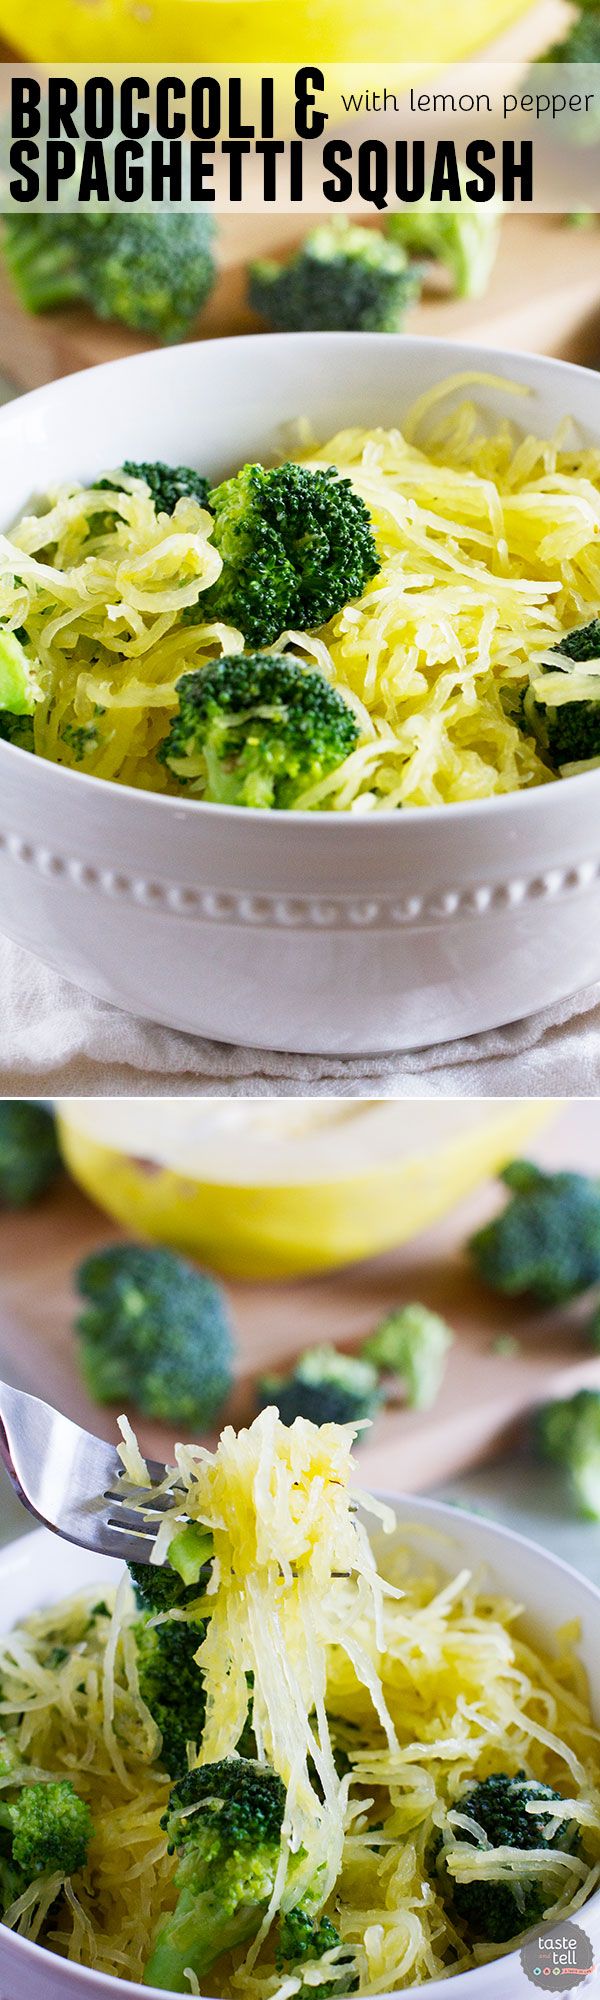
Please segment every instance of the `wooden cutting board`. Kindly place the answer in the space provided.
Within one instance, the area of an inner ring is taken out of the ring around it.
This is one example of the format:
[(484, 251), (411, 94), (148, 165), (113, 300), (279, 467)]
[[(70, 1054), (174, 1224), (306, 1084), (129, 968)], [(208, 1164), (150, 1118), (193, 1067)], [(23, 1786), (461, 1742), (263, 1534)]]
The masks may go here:
[[(365, 1484), (419, 1491), (501, 1451), (535, 1403), (590, 1383), (600, 1387), (600, 1358), (585, 1341), (582, 1311), (544, 1316), (493, 1297), (472, 1276), (462, 1250), (467, 1234), (498, 1205), (498, 1189), (488, 1183), (443, 1222), (397, 1252), (313, 1281), (227, 1287), (239, 1341), (238, 1379), (228, 1414), (239, 1423), (252, 1413), (252, 1379), (256, 1373), (286, 1363), (306, 1345), (325, 1340), (350, 1346), (360, 1341), (395, 1303), (417, 1297), (444, 1314), (457, 1332), (442, 1391), (432, 1412), (418, 1414), (399, 1407), (383, 1411), (359, 1452), (359, 1477)], [(115, 1438), (114, 1415), (89, 1401), (79, 1376), (72, 1327), (75, 1306), (70, 1283), (73, 1266), (86, 1252), (118, 1235), (114, 1227), (67, 1182), (33, 1212), (0, 1217), (0, 1371), (8, 1380), (52, 1401), (79, 1422), (109, 1438)], [(555, 1165), (585, 1166), (600, 1172), (600, 1105), (591, 1102), (561, 1114), (535, 1144), (536, 1157)], [(145, 1451), (169, 1459), (175, 1437), (169, 1430), (136, 1418), (130, 1410)], [(493, 1350), (496, 1338), (515, 1332), (521, 1344), (518, 1353), (506, 1358)]]
[[(454, 300), (441, 289), (429, 291), (408, 316), (407, 331), (549, 354), (586, 365), (600, 365), (600, 229), (578, 231), (551, 216), (509, 218), (504, 221), (499, 256), (486, 297), (478, 302)], [(26, 390), (78, 369), (148, 349), (155, 344), (116, 326), (99, 324), (84, 310), (71, 310), (35, 318), (23, 312), (0, 268), (0, 370), (18, 390)], [(220, 277), (199, 323), (198, 334), (205, 339), (260, 330), (261, 323), (248, 306), (246, 295), (246, 261), (258, 255), (286, 253), (315, 219), (307, 215), (300, 230), (297, 217), (222, 216), (219, 234)]]
[[(408, 331), (544, 353), (590, 366), (600, 365), (600, 230), (579, 232), (550, 216), (520, 216), (504, 220), (499, 258), (485, 299), (478, 301), (455, 301), (442, 289), (428, 291), (407, 319)], [(114, 325), (101, 325), (86, 311), (72, 310), (33, 319), (21, 309), (0, 266), (0, 370), (17, 389), (26, 390), (78, 369), (148, 349), (155, 344)], [(219, 274), (216, 287), (198, 325), (198, 336), (208, 338), (260, 330), (261, 324), (247, 304), (247, 264), (254, 256), (286, 254), (317, 218), (273, 217), (246, 213), (242, 216), (223, 216), (219, 228)], [(571, 12), (564, 0), (540, 0), (483, 55), (521, 64), (531, 62), (563, 32)], [(10, 61), (12, 52), (0, 43), (0, 60)]]

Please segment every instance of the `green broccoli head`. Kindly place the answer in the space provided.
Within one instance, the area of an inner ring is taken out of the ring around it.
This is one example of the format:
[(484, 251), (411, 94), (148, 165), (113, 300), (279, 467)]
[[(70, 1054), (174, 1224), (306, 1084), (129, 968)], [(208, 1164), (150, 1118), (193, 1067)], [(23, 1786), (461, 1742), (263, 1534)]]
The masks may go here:
[(574, 629), (561, 640), (556, 649), (557, 652), (576, 662), (585, 662), (596, 659), (600, 664), (600, 618), (595, 618), (582, 626)]
[(210, 1866), (228, 1868), (240, 1851), (252, 1857), (257, 1881), (264, 1868), (263, 1899), (274, 1865), (278, 1861), (285, 1805), (285, 1786), (271, 1767), (256, 1761), (231, 1757), (189, 1772), (173, 1790), (162, 1822), (168, 1837), (169, 1850), (189, 1861), (190, 1871), (201, 1873)]
[(87, 218), (68, 214), (31, 214), (23, 210), (3, 217), (2, 244), (5, 263), (17, 293), (26, 310), (35, 314), (54, 310), (80, 301), (84, 295), (78, 247), (82, 242), (81, 224)]
[(286, 1794), (282, 1782), (270, 1767), (236, 1757), (189, 1771), (172, 1792), (164, 1822), (170, 1849), (178, 1855), (175, 1883), (179, 1893), (176, 1908), (160, 1928), (143, 1982), (178, 1993), (189, 1991), (188, 1969), (201, 1980), (221, 1954), (247, 1942), (256, 1934), (271, 1897), (279, 1861)]
[(497, 211), (466, 203), (457, 208), (425, 206), (390, 214), (386, 221), (386, 229), (392, 241), (410, 255), (428, 258), (446, 267), (454, 291), (459, 297), (478, 298), (485, 293), (497, 255), (500, 233), (500, 217)]
[(348, 478), (341, 478), (333, 466), (315, 470), (290, 461), (270, 469), (251, 463), (209, 493), (209, 505), (214, 517), (213, 540), (224, 565), (217, 580), (184, 615), (186, 622), (221, 621), (242, 631), (247, 648), (273, 645), (285, 630), (308, 631), (321, 627), (347, 603), (359, 597), (380, 566), (368, 509)]
[(340, 765), (358, 742), (359, 728), (351, 708), (324, 676), (280, 654), (233, 655), (182, 677), (177, 684), (179, 710), (157, 755), (181, 781), (196, 784), (207, 801), (258, 808), (292, 808), (305, 790)]
[[(198, 471), (185, 466), (171, 466), (163, 461), (149, 462), (138, 462), (124, 460), (121, 471), (131, 478), (143, 480), (149, 488), (152, 500), (157, 513), (172, 515), (179, 500), (185, 497), (191, 497), (206, 509), (209, 493), (209, 481)], [(116, 472), (97, 482), (100, 487), (119, 487), (119, 474)]]
[(594, 765), (600, 757), (600, 675), (574, 675), (569, 687), (565, 689), (563, 677), (559, 674), (546, 673), (526, 691), (523, 700), (523, 717), (528, 733), (534, 735), (543, 758), (553, 770), (569, 774), (572, 767)]
[[(527, 1812), (527, 1801), (555, 1801), (560, 1808), (560, 1795), (544, 1784), (528, 1779), (522, 1770), (514, 1778), (502, 1773), (488, 1778), (456, 1801), (456, 1808), (481, 1828), (481, 1841), (461, 1826), (456, 1837), (468, 1871), (468, 1847), (527, 1850), (544, 1848), (574, 1851), (578, 1841), (577, 1830), (572, 1822), (561, 1822), (557, 1828), (554, 1816)], [(533, 1927), (556, 1898), (559, 1878), (549, 1861), (548, 1877), (519, 1875), (514, 1887), (505, 1881), (487, 1876), (468, 1879), (461, 1869), (455, 1873), (450, 1864), (453, 1846), (438, 1845), (434, 1868), (446, 1899), (473, 1940), (501, 1944)]]
[(282, 1422), (290, 1426), (299, 1415), (317, 1424), (334, 1423), (343, 1424), (373, 1418), (382, 1401), (376, 1370), (369, 1361), (341, 1352), (330, 1345), (323, 1345), (306, 1350), (288, 1373), (263, 1376), (257, 1385), (259, 1406), (276, 1405)]
[(35, 1202), (54, 1182), (63, 1169), (57, 1143), (55, 1122), (52, 1113), (43, 1106), (32, 1101), (16, 1099), (0, 1101), (0, 1207), (19, 1209)]
[(5, 218), (4, 251), (7, 267), (24, 306), (33, 313), (44, 312), (76, 301), (85, 302), (100, 320), (115, 320), (167, 343), (181, 339), (189, 332), (214, 284), (213, 221), (206, 213), (119, 213), (16, 215)]
[(194, 1658), (206, 1634), (206, 1624), (203, 1620), (190, 1621), (177, 1618), (153, 1627), (147, 1620), (141, 1620), (134, 1626), (140, 1693), (161, 1735), (159, 1761), (172, 1778), (187, 1771), (187, 1745), (192, 1742), (197, 1752), (202, 1740), (206, 1707), (203, 1676)]
[(454, 1337), (446, 1322), (438, 1315), (415, 1301), (388, 1314), (372, 1335), (362, 1344), (362, 1354), (381, 1374), (401, 1377), (409, 1407), (428, 1408), (435, 1400), (442, 1382), (448, 1350)]
[(562, 1468), (567, 1477), (578, 1511), (586, 1519), (600, 1520), (600, 1391), (591, 1388), (581, 1390), (571, 1397), (551, 1403), (538, 1413), (536, 1424), (537, 1445), (542, 1456)]
[(7, 1803), (4, 1795), (0, 1807), (0, 1826), (10, 1839), (10, 1866), (19, 1871), (23, 1887), (40, 1876), (58, 1873), (68, 1877), (86, 1867), (88, 1848), (93, 1831), (88, 1805), (78, 1796), (69, 1780), (49, 1783), (35, 1783), (22, 1788), (14, 1801)]
[(35, 751), (33, 718), (29, 716), (16, 715), (0, 710), (0, 739), (14, 746), (25, 750), (31, 753)]
[(501, 1214), (473, 1236), (468, 1247), (479, 1275), (495, 1290), (512, 1297), (530, 1293), (542, 1306), (556, 1306), (578, 1295), (600, 1280), (600, 1185), (583, 1174), (567, 1172), (546, 1174), (530, 1162), (514, 1162), (501, 1176), (513, 1196)]
[(153, 1616), (163, 1614), (174, 1609), (185, 1610), (198, 1599), (200, 1586), (197, 1581), (187, 1586), (180, 1575), (166, 1561), (163, 1565), (132, 1563), (127, 1565), (138, 1609)]
[(595, 619), (566, 635), (553, 651), (554, 661), (560, 655), (570, 662), (568, 667), (546, 664), (531, 680), (525, 689), (521, 690), (515, 719), (522, 730), (534, 736), (544, 760), (556, 771), (577, 763), (596, 761), (600, 756), (600, 619)]
[(0, 1918), (5, 1916), (12, 1905), (29, 1885), (22, 1871), (15, 1866), (6, 1856), (0, 1854)]
[(130, 1404), (149, 1416), (202, 1429), (209, 1427), (218, 1415), (230, 1391), (232, 1376), (233, 1338), (224, 1296), (218, 1284), (170, 1250), (124, 1243), (94, 1253), (81, 1264), (75, 1277), (85, 1306), (77, 1321), (83, 1370), (90, 1393), (101, 1403)]
[[(135, 1624), (139, 1684), (142, 1697), (161, 1733), (160, 1761), (173, 1779), (187, 1768), (187, 1744), (192, 1741), (198, 1749), (202, 1738), (205, 1715), (204, 1681), (195, 1656), (206, 1634), (206, 1622), (197, 1616), (164, 1618), (169, 1611), (190, 1613), (190, 1607), (197, 1602), (201, 1584), (185, 1584), (181, 1576), (167, 1563), (162, 1566), (129, 1563), (128, 1567), (137, 1605), (144, 1615)], [(153, 1626), (152, 1617), (160, 1617), (163, 1622)]]
[(398, 331), (409, 305), (418, 294), (420, 281), (418, 270), (410, 265), (404, 249), (375, 230), (341, 220), (323, 224), (310, 233), (287, 261), (260, 260), (250, 266), (249, 301), (271, 326), (282, 331), (323, 330)]
[[(300, 1904), (283, 1914), (280, 1920), (276, 1957), (277, 1970), (282, 1974), (296, 1973), (307, 1964), (311, 1964), (333, 1950), (339, 1950), (341, 1939), (336, 1927), (327, 1916), (315, 1917)], [(331, 2000), (331, 1996), (345, 1994), (355, 1991), (358, 1984), (358, 1977), (353, 1957), (348, 1953), (345, 1958), (332, 1962), (332, 1979), (319, 1982), (318, 1987), (310, 1983), (300, 1985), (294, 2000), (314, 2000), (317, 1993), (320, 2000)]]

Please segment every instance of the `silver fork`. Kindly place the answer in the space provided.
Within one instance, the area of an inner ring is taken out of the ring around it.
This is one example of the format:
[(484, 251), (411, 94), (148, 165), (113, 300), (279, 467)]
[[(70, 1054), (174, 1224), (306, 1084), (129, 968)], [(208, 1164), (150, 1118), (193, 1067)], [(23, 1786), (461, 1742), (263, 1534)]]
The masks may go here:
[[(175, 1504), (176, 1494), (157, 1494), (154, 1485), (139, 1488), (127, 1480), (117, 1449), (87, 1432), (45, 1402), (0, 1382), (0, 1455), (19, 1499), (34, 1517), (62, 1537), (78, 1545), (126, 1561), (149, 1563), (162, 1517)], [(158, 1485), (164, 1480), (167, 1469), (161, 1462), (147, 1461), (150, 1480)]]

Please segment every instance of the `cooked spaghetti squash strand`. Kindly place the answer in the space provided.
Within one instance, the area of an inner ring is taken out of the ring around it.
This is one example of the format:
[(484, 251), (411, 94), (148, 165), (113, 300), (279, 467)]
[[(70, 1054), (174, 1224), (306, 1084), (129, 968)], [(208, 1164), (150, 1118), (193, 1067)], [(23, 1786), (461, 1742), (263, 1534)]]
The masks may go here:
[(128, 493), (96, 489), (64, 488), (49, 496), (45, 512), (23, 518), (10, 537), (0, 536), (0, 617), (11, 625), (26, 625), (29, 642), (41, 663), (44, 698), (37, 706), (33, 727), (36, 754), (107, 777), (160, 790), (173, 789), (172, 782), (154, 755), (177, 703), (175, 684), (179, 674), (217, 651), (224, 628), (182, 625), (182, 613), (197, 601), (221, 571), (221, 560), (211, 541), (213, 518), (192, 499), (180, 499), (167, 527), (138, 481)]
[[(249, 1673), (253, 1682), (253, 1724), (259, 1749), (273, 1764), (287, 1787), (287, 1817), (294, 1848), (305, 1855), (294, 1875), (294, 1901), (319, 1876), (322, 1903), (334, 1887), (341, 1864), (347, 1787), (336, 1772), (326, 1711), (327, 1657), (332, 1642), (345, 1649), (357, 1679), (363, 1686), (392, 1748), (396, 1740), (371, 1647), (362, 1645), (346, 1616), (350, 1588), (354, 1620), (362, 1617), (383, 1635), (382, 1600), (393, 1589), (378, 1578), (367, 1534), (349, 1494), (354, 1428), (329, 1425), (318, 1427), (300, 1418), (289, 1428), (282, 1424), (275, 1409), (268, 1408), (245, 1430), (225, 1429), (214, 1454), (199, 1447), (178, 1447), (177, 1468), (184, 1490), (183, 1513), (212, 1531), (215, 1558), (206, 1602), (212, 1613), (198, 1659), (205, 1680), (206, 1720), (199, 1761), (212, 1762), (234, 1751), (247, 1715)], [(178, 1506), (162, 1529), (163, 1546), (178, 1529)], [(393, 1528), (393, 1514), (383, 1509), (384, 1525)]]

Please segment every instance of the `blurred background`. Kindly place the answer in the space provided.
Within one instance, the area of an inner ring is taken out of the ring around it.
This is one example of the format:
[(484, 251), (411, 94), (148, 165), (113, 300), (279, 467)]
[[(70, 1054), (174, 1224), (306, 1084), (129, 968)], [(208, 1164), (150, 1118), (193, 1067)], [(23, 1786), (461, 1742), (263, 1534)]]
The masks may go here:
[[(479, 1511), (535, 1538), (600, 1582), (600, 1104), (596, 1102), (271, 1101), (71, 1100), (58, 1105), (58, 1118), (30, 1101), (0, 1100), (0, 1375), (45, 1398), (97, 1433), (115, 1439), (117, 1411), (126, 1409), (146, 1452), (169, 1458), (176, 1439), (189, 1435), (212, 1440), (225, 1421), (247, 1422), (265, 1400), (317, 1420), (373, 1418), (356, 1448), (357, 1480), (376, 1489), (423, 1490)], [(0, 1541), (30, 1525), (0, 1472)], [(507, 1165), (525, 1154), (540, 1170), (524, 1178)], [(508, 1167), (511, 1190), (497, 1177)]]
[(486, 47), (493, 55), (520, 49), (528, 55), (535, 54), (561, 21), (561, 0), (464, 0), (423, 0), (417, 9), (411, 0), (379, 0), (378, 9), (367, 11), (354, 0), (344, 6), (343, 0), (298, 0), (293, 10), (282, 9), (275, 0), (96, 0), (92, 9), (88, 0), (32, 0), (25, 13), (15, 0), (1, 0), (0, 26), (9, 49), (45, 62), (128, 61), (217, 61), (228, 63), (306, 61), (317, 56), (320, 63), (382, 56), (386, 61), (454, 60)]
[[(205, 217), (106, 215), (93, 220), (69, 218), (70, 238), (52, 216), (17, 215), (4, 228), (0, 274), (0, 369), (5, 397), (74, 370), (168, 340), (282, 328), (347, 327), (415, 332), (542, 352), (596, 367), (600, 361), (600, 228), (596, 217), (513, 216), (502, 221), (473, 209), (460, 223), (447, 214), (444, 229), (419, 230), (415, 213), (372, 224), (370, 260), (364, 261), (364, 243), (343, 244), (330, 233), (313, 248), (311, 216), (226, 215), (212, 236)], [(0, 0), (0, 55), (50, 61), (258, 61), (307, 60), (308, 16), (302, 5), (283, 10), (276, 0), (155, 0), (41, 0), (21, 10), (14, 0)], [(313, 35), (318, 21), (320, 61), (449, 61), (476, 54), (526, 67), (533, 61), (600, 62), (600, 0), (455, 0), (451, 8), (445, 0), (392, 0), (372, 11), (339, 0), (307, 0)]]

